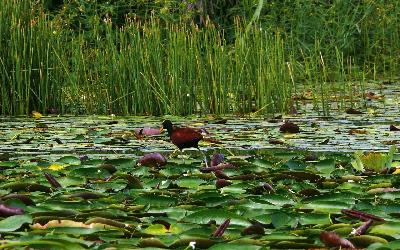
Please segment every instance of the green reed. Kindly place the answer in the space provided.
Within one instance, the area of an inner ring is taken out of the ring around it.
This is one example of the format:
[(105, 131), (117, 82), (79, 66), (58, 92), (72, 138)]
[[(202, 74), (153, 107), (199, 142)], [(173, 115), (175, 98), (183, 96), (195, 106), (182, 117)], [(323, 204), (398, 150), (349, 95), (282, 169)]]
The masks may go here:
[[(124, 26), (116, 28), (111, 19), (93, 18), (90, 27), (81, 28), (78, 33), (65, 28), (55, 19), (50, 19), (40, 5), (26, 1), (6, 0), (0, 2), (0, 115), (16, 115), (27, 114), (34, 110), (45, 112), (49, 108), (57, 108), (63, 113), (86, 114), (150, 114), (155, 115), (170, 114), (187, 115), (197, 113), (204, 114), (249, 113), (262, 114), (287, 111), (296, 104), (293, 96), (300, 95), (307, 90), (311, 91), (315, 110), (329, 116), (331, 109), (342, 110), (351, 106), (363, 105), (359, 97), (365, 93), (367, 79), (398, 77), (400, 43), (397, 19), (384, 20), (384, 24), (375, 24), (366, 17), (359, 18), (355, 12), (351, 12), (351, 6), (339, 5), (331, 13), (341, 10), (348, 13), (342, 24), (337, 20), (323, 20), (338, 28), (338, 34), (322, 25), (307, 36), (301, 25), (295, 27), (291, 33), (279, 29), (265, 28), (261, 22), (248, 27), (245, 21), (237, 19), (233, 28), (233, 39), (209, 21), (201, 28), (187, 21), (166, 23), (155, 17), (145, 20), (127, 19)], [(297, 18), (302, 24), (319, 25), (312, 15), (313, 23), (299, 12)], [(391, 9), (400, 10), (400, 4), (395, 4)], [(310, 6), (302, 6), (307, 11), (314, 11)], [(364, 8), (375, 8), (372, 3)], [(362, 43), (363, 51), (356, 49)]]

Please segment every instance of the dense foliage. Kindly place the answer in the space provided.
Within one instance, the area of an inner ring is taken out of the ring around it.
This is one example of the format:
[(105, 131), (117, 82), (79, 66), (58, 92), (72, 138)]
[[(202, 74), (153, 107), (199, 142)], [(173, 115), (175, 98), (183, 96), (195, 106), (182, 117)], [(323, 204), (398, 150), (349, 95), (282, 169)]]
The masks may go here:
[[(400, 3), (396, 1), (254, 1), (213, 1), (209, 0), (185, 1), (86, 1), (82, 0), (68, 1), (47, 0), (34, 2), (7, 0), (0, 3), (0, 74), (1, 88), (0, 114), (26, 114), (34, 110), (45, 112), (50, 108), (56, 108), (65, 113), (173, 114), (210, 113), (286, 112), (293, 104), (292, 96), (301, 89), (312, 88), (316, 108), (326, 114), (330, 109), (328, 92), (336, 96), (354, 96), (356, 91), (363, 90), (368, 79), (387, 78), (393, 79), (398, 76), (400, 43), (399, 28)], [(354, 102), (343, 102), (343, 107), (352, 106)]]

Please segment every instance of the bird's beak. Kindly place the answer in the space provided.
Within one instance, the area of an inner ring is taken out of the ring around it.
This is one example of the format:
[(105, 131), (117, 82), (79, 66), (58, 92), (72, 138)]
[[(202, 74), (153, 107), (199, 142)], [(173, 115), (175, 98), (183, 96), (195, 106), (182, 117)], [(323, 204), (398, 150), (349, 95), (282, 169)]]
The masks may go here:
[(162, 126), (159, 131), (161, 135), (162, 132), (163, 134), (164, 129)]

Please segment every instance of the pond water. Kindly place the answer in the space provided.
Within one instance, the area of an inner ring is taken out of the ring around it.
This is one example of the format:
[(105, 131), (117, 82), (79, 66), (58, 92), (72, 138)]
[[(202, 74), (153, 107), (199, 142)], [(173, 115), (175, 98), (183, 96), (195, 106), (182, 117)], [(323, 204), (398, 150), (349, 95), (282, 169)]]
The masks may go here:
[[(298, 114), (275, 118), (271, 117), (249, 117), (223, 116), (227, 123), (221, 124), (221, 118), (207, 117), (132, 117), (98, 116), (66, 116), (62, 117), (52, 116), (37, 119), (22, 117), (0, 117), (0, 151), (18, 155), (81, 154), (135, 154), (139, 151), (143, 152), (156, 151), (169, 151), (174, 150), (174, 146), (169, 143), (167, 137), (162, 135), (148, 136), (143, 140), (137, 140), (134, 135), (134, 130), (142, 128), (160, 128), (163, 119), (171, 119), (177, 126), (190, 126), (204, 129), (207, 133), (205, 137), (218, 141), (218, 144), (207, 143), (201, 147), (209, 153), (223, 149), (234, 150), (258, 150), (281, 149), (303, 150), (317, 152), (351, 152), (355, 150), (372, 151), (387, 151), (390, 145), (398, 145), (400, 141), (398, 131), (390, 131), (390, 125), (400, 126), (399, 107), (399, 85), (393, 82), (389, 87), (382, 85), (374, 87), (380, 90), (367, 98), (363, 103), (368, 109), (360, 109), (364, 114), (348, 114), (344, 111), (338, 112), (333, 110), (329, 117), (319, 116), (315, 112), (311, 101), (299, 101)], [(279, 131), (280, 124), (288, 120), (300, 126), (300, 133), (292, 134), (284, 134)], [(373, 93), (371, 88), (367, 93)]]
[[(349, 153), (356, 151), (388, 151), (389, 147), (399, 144), (400, 127), (399, 104), (396, 91), (382, 90), (380, 98), (375, 97), (366, 102), (368, 109), (362, 109), (363, 113), (332, 111), (330, 118), (317, 115), (312, 110), (312, 103), (306, 101), (300, 106), (296, 115), (261, 117), (184, 117), (47, 116), (37, 119), (26, 117), (0, 117), (0, 200), (0, 229), (3, 247), (30, 246), (46, 249), (63, 249), (60, 244), (70, 249), (131, 249), (149, 247), (177, 249), (192, 249), (193, 243), (200, 249), (227, 249), (226, 243), (230, 244), (229, 249), (301, 249), (320, 248), (332, 242), (338, 247), (355, 246), (362, 248), (373, 244), (376, 249), (399, 249), (400, 211), (399, 157), (392, 154), (367, 154), (362, 159), (366, 168), (360, 167)], [(165, 134), (157, 134), (163, 119), (170, 119), (177, 125), (202, 129), (205, 138), (199, 147), (210, 157), (216, 153), (224, 153), (226, 161), (216, 166), (217, 170), (205, 169), (199, 152), (192, 150), (179, 159), (171, 154), (176, 148)], [(163, 167), (140, 164), (136, 160), (150, 152), (159, 152), (166, 156), (167, 161)], [(281, 133), (280, 127), (286, 120), (296, 124), (300, 127), (299, 133)], [(361, 226), (365, 228), (360, 237), (351, 233)]]
[[(279, 119), (263, 118), (251, 118), (225, 117), (227, 120), (225, 124), (219, 124), (219, 119), (199, 117), (183, 118), (167, 117), (179, 126), (187, 126), (204, 129), (205, 133), (204, 137), (212, 142), (200, 143), (202, 149), (211, 154), (216, 151), (259, 150), (281, 149), (302, 150), (314, 152), (351, 152), (356, 150), (369, 151), (387, 151), (390, 145), (396, 145), (400, 144), (399, 131), (390, 131), (390, 125), (399, 126), (400, 122), (397, 109), (393, 109), (384, 113), (366, 114), (338, 114), (333, 117), (326, 117), (307, 115), (285, 116)], [(135, 129), (148, 128), (160, 128), (163, 118), (159, 117), (71, 117), (65, 116), (63, 117), (46, 117), (36, 120), (32, 118), (0, 118), (0, 151), (9, 153), (16, 156), (78, 154), (116, 155), (121, 154), (135, 155), (147, 152), (167, 152), (172, 151), (176, 148), (168, 140), (166, 134), (147, 136), (141, 139), (135, 138)], [(300, 132), (293, 134), (280, 133), (279, 129), (284, 120), (288, 120), (300, 126)]]

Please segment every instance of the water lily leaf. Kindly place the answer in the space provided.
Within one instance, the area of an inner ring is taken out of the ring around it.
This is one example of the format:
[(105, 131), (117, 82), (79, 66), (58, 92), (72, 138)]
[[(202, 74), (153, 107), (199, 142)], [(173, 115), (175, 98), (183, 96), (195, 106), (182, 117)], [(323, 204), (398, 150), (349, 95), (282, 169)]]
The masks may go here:
[(301, 205), (300, 206), (301, 209), (309, 209), (313, 210), (317, 212), (328, 213), (340, 213), (341, 210), (347, 208), (348, 208), (349, 205), (346, 203), (338, 201), (314, 201), (309, 203)]
[(370, 152), (366, 154), (361, 156), (361, 160), (363, 163), (363, 164), (367, 169), (372, 170), (376, 172), (381, 172), (385, 166), (388, 160), (388, 156), (386, 154), (375, 152)]
[(64, 250), (72, 249), (79, 250), (87, 249), (79, 244), (66, 241), (61, 239), (53, 240), (44, 239), (42, 240), (18, 241), (16, 241), (12, 242), (8, 241), (0, 246), (2, 246), (2, 248), (9, 249), (19, 247), (32, 247), (35, 249), (45, 249)]
[[(207, 249), (216, 243), (217, 242), (213, 240), (208, 238), (192, 236), (188, 236), (182, 235), (181, 238), (173, 242), (169, 247), (173, 249), (175, 248), (193, 245), (194, 245), (196, 250), (198, 248), (201, 249)], [(192, 246), (191, 249), (193, 249)]]
[(326, 160), (322, 160), (316, 163), (315, 166), (318, 172), (322, 174), (322, 176), (326, 177), (330, 177), (330, 174), (336, 169), (335, 166), (335, 160), (333, 159), (324, 159)]
[(275, 179), (287, 179), (289, 178), (301, 181), (308, 180), (312, 182), (316, 182), (321, 180), (324, 179), (322, 176), (315, 174), (311, 172), (303, 171), (283, 171), (274, 178)]
[(77, 186), (82, 185), (86, 183), (86, 179), (84, 177), (78, 176), (64, 176), (66, 177), (62, 177), (58, 178), (58, 182), (62, 185), (60, 186), (66, 187)]
[(165, 249), (169, 247), (163, 242), (159, 239), (157, 238), (144, 238), (139, 241), (139, 245), (141, 248), (152, 249)]
[(46, 235), (41, 239), (46, 240), (50, 240), (61, 241), (69, 243), (74, 243), (79, 244), (86, 247), (91, 247), (89, 246), (93, 245), (93, 242), (85, 240), (79, 238), (75, 238), (64, 235)]
[(261, 246), (254, 245), (248, 244), (244, 244), (226, 243), (219, 243), (210, 247), (209, 250), (240, 250), (244, 249), (249, 250), (256, 250), (261, 249)]
[(308, 237), (310, 238), (311, 237), (319, 236), (322, 230), (320, 229), (315, 229), (309, 228), (311, 229), (295, 230), (291, 232), (295, 235), (296, 235)]
[(43, 225), (38, 223), (31, 225), (31, 228), (37, 230), (42, 230), (51, 229), (55, 233), (61, 233), (81, 235), (92, 234), (97, 232), (106, 230), (107, 231), (116, 229), (116, 227), (101, 223), (94, 222), (94, 223), (87, 224), (70, 220), (53, 220)]
[(355, 246), (360, 247), (367, 247), (372, 244), (375, 243), (379, 243), (386, 244), (389, 242), (385, 239), (377, 236), (367, 235), (359, 235), (361, 236), (350, 237), (348, 238)]
[(22, 225), (27, 223), (28, 224), (32, 223), (32, 217), (29, 215), (13, 215), (15, 216), (11, 216), (0, 221), (0, 232), (11, 232), (16, 230), (19, 229)]
[(14, 161), (0, 161), (0, 169), (10, 168), (14, 168), (18, 166), (18, 162)]
[(165, 213), (168, 217), (169, 218), (178, 221), (185, 217), (188, 213), (189, 212), (185, 209), (177, 207), (170, 207), (166, 208), (162, 208), (162, 209), (157, 208), (153, 208), (149, 209), (148, 213)]
[(303, 241), (307, 239), (306, 237), (298, 236), (292, 234), (279, 232), (275, 232), (277, 233), (272, 233), (268, 235), (263, 236), (261, 239), (269, 241)]
[(222, 224), (225, 220), (230, 218), (231, 220), (230, 222), (232, 225), (249, 226), (251, 225), (251, 223), (241, 216), (235, 214), (231, 212), (219, 209), (204, 209), (190, 214), (184, 218), (183, 219), (184, 221), (199, 224), (206, 224), (213, 220), (218, 224)]
[(397, 149), (398, 148), (394, 145), (390, 146), (388, 153), (386, 157), (386, 161), (385, 166), (387, 169), (390, 169), (392, 165), (393, 157), (394, 159), (394, 154), (396, 153)]
[(313, 249), (318, 248), (318, 246), (313, 244), (307, 243), (296, 242), (286, 241), (280, 241), (273, 245), (274, 248), (281, 249)]
[(218, 179), (216, 183), (216, 187), (219, 188), (222, 186), (221, 191), (224, 194), (242, 194), (246, 192), (246, 187), (248, 186), (244, 183), (241, 183), (231, 184), (232, 182), (224, 180), (225, 179)]
[(272, 168), (273, 166), (273, 165), (269, 160), (263, 159), (256, 159), (252, 161), (252, 165), (253, 163), (254, 165), (259, 167), (260, 168), (265, 171)]
[(24, 191), (29, 192), (33, 192), (38, 191), (50, 193), (51, 191), (50, 187), (35, 183), (27, 183), (13, 182), (11, 183), (7, 183), (1, 186), (1, 188), (5, 189), (9, 189), (13, 191), (14, 192)]
[(177, 180), (177, 185), (181, 187), (187, 188), (196, 189), (202, 184), (206, 182), (196, 177), (182, 177)]
[(328, 224), (332, 224), (332, 222), (329, 214), (322, 214), (313, 213), (309, 214), (304, 214), (300, 216), (299, 220), (300, 224), (305, 225), (315, 225), (320, 224), (324, 225)]
[(370, 231), (369, 232), (370, 234), (385, 235), (393, 237), (397, 239), (400, 239), (400, 222), (388, 222), (380, 225), (372, 226)]
[(78, 158), (74, 156), (65, 156), (61, 158), (56, 161), (58, 162), (70, 165), (79, 165), (81, 164), (81, 160)]
[(275, 228), (289, 227), (294, 223), (296, 222), (295, 218), (293, 216), (283, 212), (276, 212), (271, 215), (271, 219), (272, 223)]
[(295, 160), (290, 160), (286, 162), (283, 166), (288, 168), (288, 169), (296, 171), (297, 170), (303, 170), (307, 167), (306, 166), (303, 162)]
[(390, 200), (395, 200), (400, 198), (400, 191), (396, 190), (388, 189), (385, 190), (387, 191), (391, 191), (389, 192), (385, 192), (380, 194), (379, 196), (381, 199)]
[(75, 166), (77, 167), (73, 167), (73, 170), (69, 172), (71, 176), (75, 176), (82, 177), (98, 179), (103, 179), (111, 175), (110, 174), (106, 169), (100, 169), (96, 167), (92, 166)]
[(135, 200), (136, 203), (140, 205), (147, 205), (159, 207), (162, 206), (168, 206), (175, 205), (177, 202), (177, 198), (169, 196), (167, 196), (159, 194), (146, 194), (139, 197)]
[(161, 224), (153, 224), (155, 225), (151, 225), (144, 230), (143, 232), (148, 234), (157, 235), (161, 235), (170, 234), (168, 235), (174, 234), (178, 234), (182, 232), (182, 229), (176, 224), (171, 224), (168, 229), (166, 226)]
[(400, 240), (395, 240), (388, 243), (389, 244), (376, 243), (372, 244), (367, 248), (365, 249), (370, 250), (395, 250), (400, 249)]
[(106, 197), (106, 195), (101, 193), (89, 192), (76, 192), (72, 194), (67, 197), (74, 199), (75, 198), (81, 198), (86, 200), (91, 199), (97, 199), (101, 198)]
[(362, 172), (364, 172), (365, 171), (363, 161), (362, 162), (361, 158), (363, 155), (364, 154), (360, 151), (356, 151), (355, 150), (354, 155), (355, 160), (351, 162), (351, 164), (355, 170)]
[(266, 201), (270, 203), (271, 204), (278, 206), (291, 205), (295, 204), (295, 202), (290, 198), (286, 197), (282, 195), (274, 194), (267, 194), (261, 197), (260, 196), (260, 200)]
[(115, 191), (120, 191), (127, 187), (127, 182), (128, 181), (124, 180), (119, 179), (121, 180), (107, 181), (101, 181), (91, 184), (92, 189), (94, 189), (100, 192), (104, 192), (112, 190)]
[(125, 229), (132, 231), (135, 229), (131, 226), (132, 225), (122, 223), (118, 221), (110, 219), (98, 217), (95, 217), (85, 222), (86, 225), (101, 224), (102, 224), (118, 228)]

